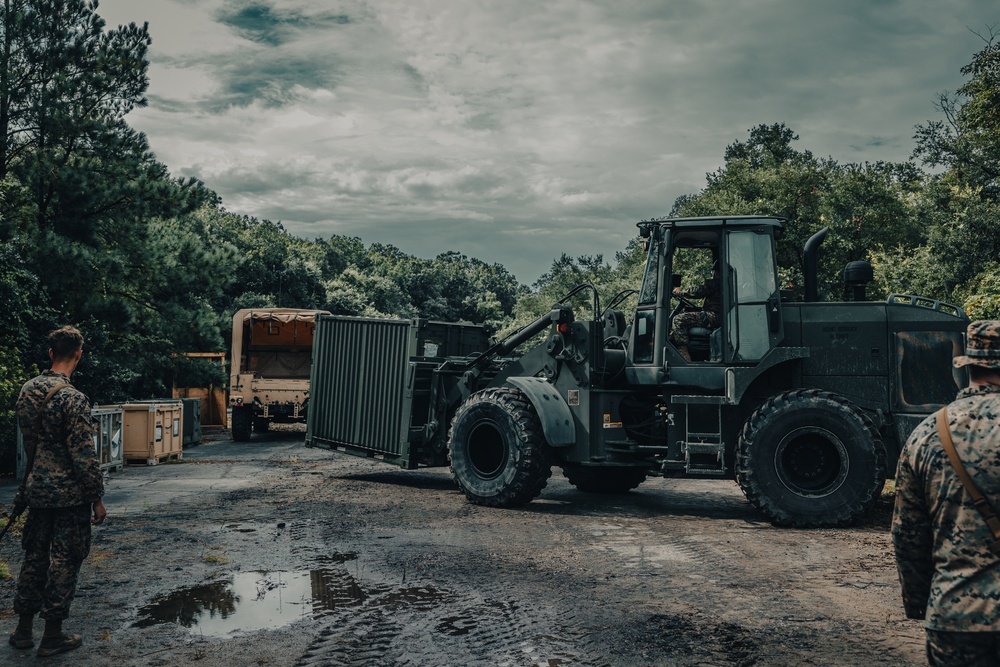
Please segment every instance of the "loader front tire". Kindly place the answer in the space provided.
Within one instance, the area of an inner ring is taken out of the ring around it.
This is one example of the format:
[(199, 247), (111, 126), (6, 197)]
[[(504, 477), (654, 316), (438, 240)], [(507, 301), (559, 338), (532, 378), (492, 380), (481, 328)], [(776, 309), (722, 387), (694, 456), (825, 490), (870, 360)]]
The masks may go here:
[(843, 397), (827, 392), (803, 389), (780, 394), (771, 398), (753, 413), (745, 424), (738, 443), (736, 461), (736, 478), (748, 500), (777, 525), (806, 528), (849, 525), (869, 511), (881, 493), (885, 481), (886, 455), (881, 438), (871, 419)]
[(449, 434), (449, 449), (454, 479), (469, 501), (475, 504), (494, 507), (512, 507), (528, 503), (541, 492), (551, 474), (551, 457), (536, 411), (521, 391), (515, 388), (501, 387), (483, 390), (470, 396), (456, 412)]

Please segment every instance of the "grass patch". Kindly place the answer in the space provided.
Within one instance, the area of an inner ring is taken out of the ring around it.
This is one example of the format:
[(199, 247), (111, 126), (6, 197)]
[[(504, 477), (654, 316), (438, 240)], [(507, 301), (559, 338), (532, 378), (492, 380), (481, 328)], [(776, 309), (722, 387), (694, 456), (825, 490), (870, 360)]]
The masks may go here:
[(219, 553), (224, 551), (223, 547), (213, 546), (209, 548), (209, 553), (203, 555), (203, 561), (213, 564), (222, 565), (229, 563), (229, 558), (223, 553)]
[(859, 526), (879, 529), (888, 531), (891, 526), (894, 504), (895, 504), (895, 480), (887, 480), (880, 496), (876, 499), (870, 514), (860, 520), (858, 524)]
[[(18, 516), (14, 521), (4, 538), (6, 540), (19, 538), (21, 537), (27, 514), (27, 511)], [(8, 516), (0, 520), (0, 532), (10, 523), (10, 517)]]

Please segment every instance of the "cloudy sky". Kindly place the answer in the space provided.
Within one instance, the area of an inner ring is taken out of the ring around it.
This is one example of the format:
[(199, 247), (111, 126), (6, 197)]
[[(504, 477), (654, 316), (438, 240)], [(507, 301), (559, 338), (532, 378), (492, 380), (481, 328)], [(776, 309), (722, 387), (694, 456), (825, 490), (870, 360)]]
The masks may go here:
[(721, 165), (724, 148), (758, 124), (784, 122), (801, 136), (797, 147), (844, 162), (908, 159), (915, 125), (939, 117), (934, 105), (938, 95), (962, 85), (960, 70), (983, 45), (979, 34), (1000, 22), (997, 0), (156, 0), (101, 0), (99, 12), (111, 25), (148, 21), (151, 35), (149, 105), (128, 118), (174, 175), (198, 177), (220, 195), (227, 210), (283, 223), (295, 235), (310, 238), (339, 234), (392, 245), (426, 259), (449, 249), (508, 267), (521, 282), (532, 283), (560, 253), (615, 255), (635, 233), (636, 220), (667, 213), (676, 197), (702, 189), (706, 173)]

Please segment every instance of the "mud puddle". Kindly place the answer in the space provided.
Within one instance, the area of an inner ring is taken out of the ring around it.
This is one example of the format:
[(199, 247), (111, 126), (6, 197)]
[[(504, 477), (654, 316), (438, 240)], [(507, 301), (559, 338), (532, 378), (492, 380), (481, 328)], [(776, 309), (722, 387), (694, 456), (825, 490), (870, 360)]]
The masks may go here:
[(221, 637), (281, 627), (300, 619), (319, 618), (343, 607), (360, 604), (367, 597), (358, 585), (341, 570), (323, 569), (288, 571), (256, 571), (235, 573), (213, 582), (188, 587), (154, 598), (151, 603), (138, 610), (139, 619), (132, 626), (140, 628), (161, 624), (174, 623), (201, 635)]

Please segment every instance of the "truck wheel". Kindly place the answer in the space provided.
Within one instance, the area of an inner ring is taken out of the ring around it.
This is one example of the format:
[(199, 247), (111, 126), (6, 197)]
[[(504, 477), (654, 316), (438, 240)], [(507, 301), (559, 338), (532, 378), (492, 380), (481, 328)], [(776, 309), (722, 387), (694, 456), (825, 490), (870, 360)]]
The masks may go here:
[(608, 466), (585, 466), (573, 464), (567, 464), (562, 466), (563, 473), (571, 484), (582, 492), (608, 494), (623, 494), (639, 486), (647, 478), (647, 470), (643, 468)]
[(234, 407), (232, 411), (232, 436), (234, 441), (246, 441), (250, 440), (251, 434), (251, 416), (250, 411), (244, 408)]
[(871, 419), (843, 398), (834, 394), (817, 390), (797, 390), (772, 397), (752, 414), (744, 426), (738, 445), (736, 461), (736, 479), (749, 501), (777, 525), (803, 527), (843, 526), (851, 523), (867, 512), (881, 493), (885, 479), (886, 457), (882, 441)]
[(269, 431), (270, 419), (258, 418), (253, 418), (253, 431), (257, 433), (264, 433)]
[(475, 393), (460, 406), (453, 420), (449, 436), (451, 467), (455, 480), (471, 503), (495, 507), (512, 507), (529, 502), (541, 492), (551, 474), (550, 453), (535, 409), (519, 389), (503, 387), (488, 389)]

